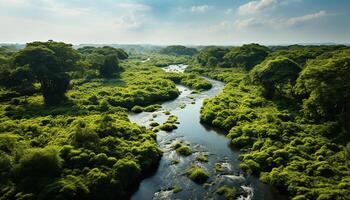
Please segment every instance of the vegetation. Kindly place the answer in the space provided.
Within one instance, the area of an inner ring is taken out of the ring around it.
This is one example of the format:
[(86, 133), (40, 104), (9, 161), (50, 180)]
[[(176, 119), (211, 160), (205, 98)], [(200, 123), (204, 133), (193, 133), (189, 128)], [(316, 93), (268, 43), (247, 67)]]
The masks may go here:
[(137, 105), (133, 107), (132, 107), (131, 111), (136, 113), (140, 113), (145, 111), (146, 112), (153, 112), (161, 108), (162, 106), (158, 104), (153, 104), (155, 105), (151, 105), (144, 107), (142, 107)]
[(212, 84), (206, 79), (204, 79), (204, 78), (194, 74), (188, 74), (190, 75), (186, 75), (181, 79), (181, 83), (184, 85), (196, 90), (207, 90), (212, 88)]
[(202, 153), (200, 154), (196, 157), (196, 159), (197, 161), (202, 162), (208, 162), (209, 158), (209, 155), (207, 154)]
[(33, 90), (35, 81), (36, 82), (40, 83), (40, 90), (43, 95), (47, 105), (56, 105), (65, 99), (65, 94), (68, 89), (70, 79), (66, 72), (73, 71), (79, 58), (79, 54), (69, 45), (57, 42), (50, 41), (45, 43), (41, 42), (37, 42), (29, 43), (26, 48), (20, 51), (13, 56), (13, 62), (11, 67), (9, 66), (3, 69), (2, 75), (0, 82), (5, 86), (17, 92), (24, 94), (30, 94), (29, 90)]
[[(187, 71), (201, 73), (213, 78), (227, 82), (227, 86), (221, 94), (205, 101), (201, 110), (201, 121), (208, 123), (226, 130), (233, 146), (241, 148), (242, 153), (240, 157), (242, 161), (240, 167), (245, 171), (259, 176), (262, 181), (272, 184), (287, 192), (295, 199), (346, 199), (350, 194), (346, 187), (350, 175), (348, 154), (349, 142), (349, 126), (346, 122), (349, 118), (349, 83), (348, 79), (350, 68), (350, 51), (344, 46), (292, 46), (266, 54), (265, 59), (253, 67), (249, 64), (238, 66), (235, 60), (231, 61), (234, 68), (230, 68), (198, 66), (198, 57)], [(223, 49), (217, 49), (217, 54), (222, 54)], [(252, 64), (261, 59), (257, 57)], [(211, 52), (215, 56), (215, 50)], [(204, 55), (201, 51), (198, 55)]]
[(194, 48), (189, 48), (184, 46), (178, 45), (174, 45), (172, 46), (168, 46), (162, 49), (161, 49), (160, 53), (163, 54), (173, 55), (180, 56), (192, 56), (197, 53), (197, 50)]
[[(179, 94), (174, 82), (166, 72), (150, 63), (127, 59), (128, 55), (122, 50), (109, 47), (85, 47), (74, 51), (71, 45), (59, 42), (50, 41), (29, 43), (21, 50), (0, 47), (0, 175), (0, 199), (128, 199), (142, 177), (157, 165), (162, 152), (157, 148), (155, 133), (144, 127), (140, 127), (128, 120), (127, 110), (153, 112), (161, 107), (154, 103), (176, 98)], [(166, 123), (173, 127), (178, 119), (171, 115)]]
[(237, 189), (233, 188), (227, 186), (223, 186), (219, 188), (218, 188), (216, 192), (218, 194), (224, 197), (225, 197), (225, 199), (229, 200), (233, 200), (235, 198), (236, 190)]
[(188, 147), (188, 146), (181, 143), (176, 143), (173, 147), (179, 155), (186, 156), (188, 156), (192, 154), (192, 152), (191, 148)]
[(175, 124), (177, 123), (177, 119), (178, 119), (176, 116), (172, 115), (170, 115), (167, 120), (167, 121), (163, 123), (163, 124), (159, 126), (159, 130), (160, 129), (164, 131), (170, 132), (175, 129), (177, 129), (177, 126)]
[(194, 165), (188, 169), (186, 173), (189, 178), (193, 181), (199, 184), (202, 184), (206, 182), (209, 177), (209, 175), (207, 171), (201, 167)]
[[(71, 45), (60, 42), (31, 42), (20, 50), (13, 47), (0, 47), (0, 199), (128, 199), (140, 180), (159, 163), (161, 152), (157, 147), (155, 130), (170, 131), (177, 128), (177, 117), (165, 111), (168, 118), (164, 124), (150, 123), (154, 131), (136, 125), (128, 120), (128, 111), (139, 112), (152, 112), (162, 107), (157, 103), (175, 98), (180, 94), (175, 84), (183, 84), (196, 90), (204, 90), (213, 87), (201, 74), (228, 83), (222, 93), (205, 101), (201, 110), (201, 121), (218, 127), (226, 131), (231, 144), (242, 149), (240, 169), (257, 176), (264, 182), (272, 184), (286, 192), (294, 199), (347, 199), (350, 195), (350, 126), (348, 122), (350, 118), (350, 49), (345, 46), (295, 46), (269, 48), (255, 44), (229, 48), (208, 47), (195, 54), (186, 73), (167, 73), (159, 67), (169, 64), (189, 62), (189, 50), (181, 47), (169, 48), (177, 53), (170, 55), (161, 55), (153, 52), (146, 55), (151, 60), (130, 59), (128, 54), (121, 49), (109, 47), (85, 47), (75, 50)], [(204, 168), (192, 165), (185, 174), (196, 183), (204, 184), (210, 176)], [(230, 199), (235, 196), (235, 189), (223, 186), (216, 193)], [(180, 155), (189, 156), (193, 151), (187, 146), (180, 143), (173, 146)], [(207, 162), (208, 156), (198, 155), (196, 159), (201, 162)], [(223, 170), (220, 165), (216, 165), (217, 171)]]
[(196, 62), (202, 66), (213, 67), (227, 67), (225, 68), (237, 67), (244, 68), (249, 70), (257, 64), (264, 60), (266, 56), (267, 57), (269, 50), (268, 48), (257, 44), (247, 44), (249, 45), (244, 45), (240, 47), (234, 47), (229, 49), (225, 48), (213, 47), (209, 47), (204, 49), (199, 52), (195, 59)]

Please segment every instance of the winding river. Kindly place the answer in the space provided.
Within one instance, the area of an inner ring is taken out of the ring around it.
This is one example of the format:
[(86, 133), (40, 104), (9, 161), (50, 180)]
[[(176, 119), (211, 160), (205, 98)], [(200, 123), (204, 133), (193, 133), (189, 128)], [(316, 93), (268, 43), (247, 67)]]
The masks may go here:
[[(142, 181), (138, 189), (131, 198), (135, 200), (162, 199), (223, 199), (215, 193), (218, 187), (225, 185), (235, 187), (237, 191), (237, 199), (244, 200), (282, 200), (287, 198), (272, 187), (268, 185), (261, 183), (256, 177), (244, 175), (239, 168), (239, 151), (231, 148), (229, 144), (229, 140), (219, 131), (200, 123), (200, 109), (204, 99), (212, 97), (221, 92), (225, 84), (216, 80), (208, 79), (213, 85), (212, 89), (198, 94), (193, 94), (191, 89), (180, 85), (176, 85), (181, 93), (175, 100), (164, 102), (161, 109), (153, 113), (147, 112), (129, 115), (130, 120), (140, 125), (148, 127), (151, 122), (164, 123), (168, 117), (164, 111), (169, 111), (174, 115), (178, 117), (178, 129), (171, 132), (167, 132), (161, 131), (157, 133), (157, 141), (160, 149), (164, 152), (157, 170), (150, 176)], [(192, 165), (197, 165), (206, 169), (210, 175), (208, 182), (205, 186), (196, 184), (185, 175), (186, 169)], [(175, 144), (180, 141), (187, 143), (193, 151), (192, 155), (185, 157), (178, 155), (172, 147)], [(208, 155), (208, 162), (202, 162), (195, 160), (198, 155)], [(173, 65), (169, 68), (165, 68), (166, 71), (175, 71), (178, 67)], [(215, 171), (215, 166), (220, 166), (220, 172)], [(181, 71), (185, 66), (180, 66)]]

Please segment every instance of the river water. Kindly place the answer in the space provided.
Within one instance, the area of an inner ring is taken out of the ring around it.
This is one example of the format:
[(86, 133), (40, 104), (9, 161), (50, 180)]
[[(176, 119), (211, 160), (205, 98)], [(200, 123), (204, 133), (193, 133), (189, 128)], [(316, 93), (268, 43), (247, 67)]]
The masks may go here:
[[(146, 112), (138, 114), (130, 114), (129, 117), (131, 121), (143, 126), (149, 127), (150, 122), (164, 123), (168, 117), (164, 112), (169, 110), (172, 115), (178, 116), (178, 129), (171, 132), (161, 131), (157, 133), (157, 141), (160, 149), (164, 152), (157, 170), (150, 176), (141, 182), (138, 189), (131, 198), (135, 200), (162, 199), (223, 199), (215, 193), (220, 186), (228, 186), (236, 188), (236, 199), (247, 200), (282, 200), (287, 198), (272, 187), (262, 183), (255, 177), (245, 175), (239, 168), (239, 151), (231, 148), (229, 144), (229, 140), (219, 131), (200, 123), (200, 109), (204, 99), (212, 97), (221, 92), (225, 85), (221, 82), (210, 79), (208, 79), (213, 85), (212, 89), (198, 94), (193, 94), (190, 89), (181, 85), (176, 85), (181, 93), (177, 99), (162, 103), (162, 109), (152, 113)], [(186, 176), (186, 169), (192, 165), (197, 165), (206, 169), (209, 173), (210, 177), (205, 186), (201, 185), (195, 183)], [(193, 152), (193, 154), (187, 157), (178, 155), (172, 146), (180, 141), (189, 145)], [(208, 162), (202, 162), (195, 160), (198, 155), (204, 155), (208, 156)], [(222, 169), (218, 172), (214, 169), (216, 165)]]

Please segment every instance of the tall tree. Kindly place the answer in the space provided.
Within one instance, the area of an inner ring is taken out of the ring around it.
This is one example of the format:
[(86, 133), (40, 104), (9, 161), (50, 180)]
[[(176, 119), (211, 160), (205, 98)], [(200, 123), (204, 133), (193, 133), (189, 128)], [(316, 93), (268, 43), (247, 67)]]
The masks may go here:
[(29, 68), (27, 72), (32, 74), (35, 80), (40, 83), (41, 87), (41, 91), (44, 97), (45, 103), (48, 105), (54, 105), (58, 104), (65, 99), (65, 93), (68, 89), (70, 79), (67, 73), (75, 69), (75, 65), (79, 58), (79, 54), (73, 49), (71, 45), (60, 42), (48, 41), (50, 42), (35, 42), (27, 44), (27, 47), (15, 54), (13, 63), (17, 69)]
[(100, 75), (106, 78), (112, 78), (114, 74), (119, 72), (121, 71), (121, 67), (119, 65), (119, 61), (116, 55), (112, 54), (105, 57), (104, 63), (100, 68)]

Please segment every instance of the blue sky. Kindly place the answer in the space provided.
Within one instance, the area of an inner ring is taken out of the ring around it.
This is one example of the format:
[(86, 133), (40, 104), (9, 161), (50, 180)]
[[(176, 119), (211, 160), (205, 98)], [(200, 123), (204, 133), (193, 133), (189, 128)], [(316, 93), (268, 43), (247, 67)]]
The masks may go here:
[(158, 44), (217, 45), (234, 45), (255, 42), (265, 44), (279, 44), (325, 42), (350, 43), (350, 0), (200, 0), (68, 0), (0, 0), (0, 42), (23, 43), (36, 40), (45, 41), (49, 39), (77, 44), (82, 43)]

